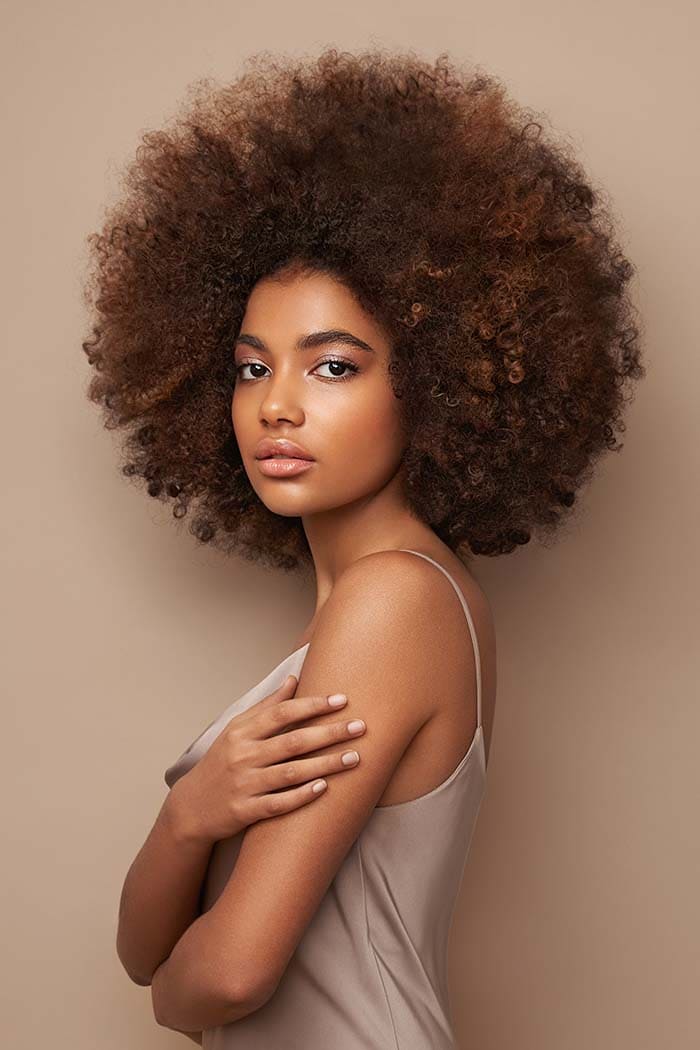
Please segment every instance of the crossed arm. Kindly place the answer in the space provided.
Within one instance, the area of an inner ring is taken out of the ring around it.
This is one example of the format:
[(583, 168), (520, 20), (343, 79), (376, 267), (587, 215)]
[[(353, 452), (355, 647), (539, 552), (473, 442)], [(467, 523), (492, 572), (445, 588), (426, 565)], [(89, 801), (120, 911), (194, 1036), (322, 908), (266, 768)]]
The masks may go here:
[[(344, 691), (348, 698), (342, 717), (364, 717), (368, 727), (359, 744), (361, 761), (350, 774), (328, 778), (328, 787), (320, 798), (296, 810), (254, 823), (246, 830), (234, 870), (214, 905), (192, 923), (154, 974), (151, 986), (154, 1013), (158, 1023), (195, 1038), (204, 1029), (236, 1021), (262, 1006), (274, 992), (302, 936), (343, 861), (383, 793), (404, 751), (435, 711), (435, 670), (431, 658), (439, 648), (446, 600), (425, 560), (397, 551), (383, 551), (361, 558), (342, 574), (324, 606), (304, 662), (296, 692), (299, 697)], [(338, 719), (338, 712), (329, 712), (299, 726)], [(345, 750), (347, 743), (332, 744), (328, 751)]]

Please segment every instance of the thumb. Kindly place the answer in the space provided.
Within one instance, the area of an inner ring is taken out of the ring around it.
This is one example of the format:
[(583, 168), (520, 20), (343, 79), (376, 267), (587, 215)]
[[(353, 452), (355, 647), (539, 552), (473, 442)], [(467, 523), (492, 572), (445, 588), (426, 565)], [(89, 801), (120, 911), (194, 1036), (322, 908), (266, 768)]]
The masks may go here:
[(296, 676), (290, 673), (282, 682), (277, 691), (286, 693), (289, 692), (293, 693), (295, 691), (298, 684), (298, 680)]

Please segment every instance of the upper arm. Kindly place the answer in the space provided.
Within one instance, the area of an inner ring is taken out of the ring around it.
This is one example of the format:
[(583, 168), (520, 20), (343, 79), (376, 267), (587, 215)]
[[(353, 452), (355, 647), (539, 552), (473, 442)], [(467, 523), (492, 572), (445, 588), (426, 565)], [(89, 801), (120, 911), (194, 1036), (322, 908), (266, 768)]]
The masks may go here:
[[(439, 601), (430, 567), (417, 558), (394, 551), (382, 551), (358, 560), (340, 577), (323, 608), (300, 674), (296, 696), (324, 695), (340, 691), (348, 696), (343, 712), (331, 711), (299, 725), (362, 716), (368, 728), (357, 742), (361, 762), (351, 771), (327, 777), (328, 786), (319, 798), (295, 810), (253, 823), (246, 831), (233, 872), (209, 914), (222, 948), (224, 967), (226, 949), (231, 951), (230, 967), (258, 1001), (273, 993), (296, 947), (334, 877), (384, 791), (405, 749), (434, 711), (434, 675), (429, 660), (439, 643), (440, 626)], [(347, 740), (327, 747), (326, 752), (346, 750)], [(255, 969), (241, 976), (243, 961)]]

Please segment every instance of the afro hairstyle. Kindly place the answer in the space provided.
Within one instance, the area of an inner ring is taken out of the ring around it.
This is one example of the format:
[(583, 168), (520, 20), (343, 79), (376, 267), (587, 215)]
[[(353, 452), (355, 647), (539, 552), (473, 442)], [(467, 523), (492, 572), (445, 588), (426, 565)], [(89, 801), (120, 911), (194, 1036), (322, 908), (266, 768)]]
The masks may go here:
[(101, 406), (104, 427), (122, 430), (122, 473), (142, 481), (149, 495), (169, 503), (199, 541), (285, 571), (309, 567), (312, 558), (300, 518), (277, 515), (264, 506), (248, 480), (232, 428), (231, 403), (236, 376), (232, 348), (250, 292), (259, 279), (291, 268), (340, 279), (390, 336), (389, 375), (405, 430), (405, 497), (413, 512), (465, 561), (472, 556), (507, 554), (536, 536), (547, 543), (571, 513), (576, 496), (603, 450), (617, 450), (631, 381), (642, 377), (638, 318), (627, 291), (634, 269), (619, 248), (607, 196), (583, 171), (571, 146), (548, 133), (545, 119), (511, 100), (501, 82), (478, 67), (462, 67), (444, 53), (435, 60), (375, 48), (356, 54), (327, 47), (316, 58), (253, 54), (232, 83), (196, 80), (164, 128), (143, 133), (136, 154), (121, 173), (121, 198), (106, 206), (101, 232), (88, 235), (89, 265), (83, 291), (92, 333), (81, 345), (92, 368), (87, 397)]

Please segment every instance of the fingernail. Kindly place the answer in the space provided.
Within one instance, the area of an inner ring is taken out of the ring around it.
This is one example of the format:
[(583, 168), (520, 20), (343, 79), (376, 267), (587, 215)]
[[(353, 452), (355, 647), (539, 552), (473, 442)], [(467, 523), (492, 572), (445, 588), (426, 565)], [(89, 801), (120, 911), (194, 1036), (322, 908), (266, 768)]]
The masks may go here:
[(325, 789), (328, 783), (324, 780), (319, 780), (313, 784), (312, 789), (313, 793), (318, 793)]
[(346, 703), (347, 698), (345, 694), (333, 694), (328, 697), (328, 704), (332, 707), (337, 707), (341, 706)]
[(344, 765), (354, 765), (359, 759), (359, 755), (357, 751), (352, 750), (346, 752), (342, 754), (341, 760)]
[(355, 720), (348, 723), (347, 727), (349, 731), (354, 733), (362, 730), (365, 728), (365, 724), (363, 720)]

